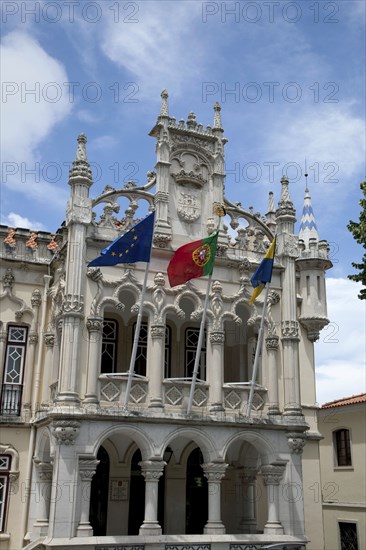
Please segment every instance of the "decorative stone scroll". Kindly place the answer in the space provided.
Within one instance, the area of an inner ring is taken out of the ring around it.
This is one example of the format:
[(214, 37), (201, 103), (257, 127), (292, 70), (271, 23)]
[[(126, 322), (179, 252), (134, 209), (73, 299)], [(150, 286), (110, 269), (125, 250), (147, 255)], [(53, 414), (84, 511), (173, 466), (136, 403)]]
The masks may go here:
[(58, 445), (63, 445), (61, 444), (69, 445), (73, 445), (75, 440), (79, 433), (80, 424), (78, 421), (64, 420), (58, 420), (53, 423), (52, 432), (55, 438)]

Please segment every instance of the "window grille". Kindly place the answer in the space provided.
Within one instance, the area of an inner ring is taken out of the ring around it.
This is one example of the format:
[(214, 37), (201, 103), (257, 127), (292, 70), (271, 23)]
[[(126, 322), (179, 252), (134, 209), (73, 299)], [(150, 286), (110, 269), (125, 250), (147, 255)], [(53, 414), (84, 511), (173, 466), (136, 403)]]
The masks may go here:
[(118, 325), (116, 321), (111, 319), (104, 319), (103, 324), (102, 346), (101, 359), (101, 373), (112, 373), (116, 371), (117, 348), (118, 336)]
[(9, 482), (9, 478), (11, 463), (11, 457), (8, 455), (1, 455), (0, 458), (0, 532), (3, 532), (5, 529), (5, 520), (7, 505), (8, 494)]
[(343, 522), (339, 522), (340, 544), (340, 550), (357, 550), (359, 549), (357, 533), (357, 526), (355, 523)]
[(25, 359), (28, 327), (9, 326), (8, 331), (5, 359), (4, 373), (2, 386), (1, 405), (1, 414), (19, 416), (20, 414), (23, 384)]

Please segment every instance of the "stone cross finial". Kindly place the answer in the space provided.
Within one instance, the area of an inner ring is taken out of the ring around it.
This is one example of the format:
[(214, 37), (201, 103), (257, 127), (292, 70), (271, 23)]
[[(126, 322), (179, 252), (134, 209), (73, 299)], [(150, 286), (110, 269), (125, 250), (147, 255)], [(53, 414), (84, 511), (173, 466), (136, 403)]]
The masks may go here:
[(76, 156), (76, 160), (79, 161), (87, 161), (86, 148), (87, 139), (84, 133), (81, 133), (78, 137), (77, 139), (78, 145)]
[(168, 93), (166, 89), (164, 89), (161, 93), (162, 102), (161, 105), (160, 116), (169, 116), (168, 109)]
[(273, 192), (269, 192), (269, 199), (268, 208), (268, 212), (275, 212), (274, 200), (274, 196)]
[(221, 107), (218, 101), (217, 100), (214, 106), (215, 115), (214, 118), (214, 129), (218, 129), (222, 130), (221, 111)]
[(288, 186), (289, 186), (289, 181), (287, 176), (283, 176), (281, 179), (281, 196), (280, 200), (284, 202), (291, 202), (291, 198), (290, 198)]

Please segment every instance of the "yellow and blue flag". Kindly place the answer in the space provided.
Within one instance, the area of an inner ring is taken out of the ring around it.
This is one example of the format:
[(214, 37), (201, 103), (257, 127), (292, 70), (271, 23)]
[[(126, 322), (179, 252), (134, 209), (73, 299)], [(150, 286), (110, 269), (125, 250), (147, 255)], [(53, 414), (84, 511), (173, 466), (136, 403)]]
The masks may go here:
[(149, 262), (150, 260), (152, 242), (154, 226), (154, 218), (155, 212), (152, 213), (136, 224), (129, 230), (101, 251), (100, 255), (89, 263), (87, 267), (104, 266), (110, 266), (122, 263)]
[(266, 283), (270, 283), (271, 282), (273, 266), (275, 252), (276, 242), (276, 236), (272, 242), (267, 252), (262, 261), (256, 270), (251, 278), (251, 282), (254, 289), (249, 303), (252, 304), (262, 291), (264, 288)]

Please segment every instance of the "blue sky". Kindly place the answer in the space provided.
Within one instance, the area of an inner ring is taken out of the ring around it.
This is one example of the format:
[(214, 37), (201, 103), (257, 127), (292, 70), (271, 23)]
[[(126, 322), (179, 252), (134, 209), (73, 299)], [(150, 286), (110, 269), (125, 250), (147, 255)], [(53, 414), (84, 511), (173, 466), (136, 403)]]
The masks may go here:
[(334, 267), (328, 274), (329, 316), (333, 324), (316, 345), (318, 396), (319, 402), (364, 391), (364, 306), (357, 298), (357, 285), (345, 279), (352, 270), (351, 262), (360, 259), (362, 251), (346, 228), (348, 221), (359, 217), (360, 182), (364, 180), (365, 134), (365, 2), (356, 0), (324, 1), (295, 0), (223, 2), (177, 1), (36, 1), (20, 2), (2, 1), (2, 32), (2, 194), (1, 224), (55, 231), (65, 217), (65, 205), (69, 191), (67, 181), (69, 165), (75, 155), (77, 135), (82, 131), (88, 135), (88, 156), (93, 165), (95, 183), (91, 193), (98, 194), (106, 184), (122, 185), (131, 178), (141, 184), (155, 163), (154, 140), (148, 136), (159, 111), (161, 89), (168, 88), (171, 117), (184, 118), (193, 110), (199, 123), (213, 125), (213, 103), (220, 101), (226, 138), (226, 197), (265, 214), (268, 192), (273, 190), (278, 201), (279, 182), (284, 171), (290, 177), (292, 197), (300, 217), (304, 190), (304, 164), (307, 159), (309, 185), (320, 236), (330, 242)]

